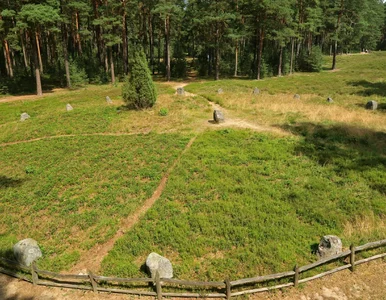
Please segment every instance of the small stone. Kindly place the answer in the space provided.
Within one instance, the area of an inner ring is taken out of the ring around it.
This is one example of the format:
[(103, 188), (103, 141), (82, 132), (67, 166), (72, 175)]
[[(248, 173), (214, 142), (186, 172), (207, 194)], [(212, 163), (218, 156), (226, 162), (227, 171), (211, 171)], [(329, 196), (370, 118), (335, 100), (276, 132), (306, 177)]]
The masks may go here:
[(15, 244), (13, 248), (13, 252), (16, 259), (19, 263), (25, 266), (29, 267), (32, 263), (34, 261), (41, 257), (42, 257), (42, 253), (39, 247), (37, 242), (33, 239), (29, 238), (22, 240)]
[(73, 107), (69, 104), (66, 105), (66, 110), (68, 111), (72, 111), (73, 109)]
[(225, 122), (225, 120), (224, 116), (222, 112), (218, 110), (214, 110), (213, 114), (213, 118), (216, 123), (221, 123)]
[(329, 257), (342, 252), (342, 243), (340, 238), (336, 236), (332, 235), (328, 235), (322, 237), (320, 242), (318, 246), (317, 255), (321, 258)]
[(20, 121), (24, 121), (30, 118), (30, 116), (26, 113), (25, 112), (21, 114)]
[(300, 100), (300, 95), (299, 94), (295, 94), (293, 98), (297, 100)]
[(217, 90), (218, 95), (219, 94), (223, 94), (223, 89), (221, 88)]
[(367, 101), (366, 107), (365, 105), (366, 109), (371, 110), (377, 110), (378, 106), (378, 103), (376, 101), (372, 100), (368, 102)]
[(166, 258), (158, 254), (153, 252), (154, 253), (150, 253), (146, 260), (146, 265), (150, 273), (151, 277), (151, 278), (155, 279), (157, 271), (159, 274), (160, 278), (172, 278), (173, 276), (173, 270), (171, 262)]
[(332, 98), (330, 97), (328, 97), (327, 100), (328, 103), (333, 103), (334, 102)]
[(178, 87), (177, 90), (177, 95), (181, 95), (181, 96), (185, 95), (185, 92), (183, 87)]
[(108, 96), (106, 96), (106, 101), (108, 104), (112, 104), (113, 103), (110, 97)]
[(259, 95), (260, 91), (258, 88), (254, 88), (253, 93), (255, 95)]

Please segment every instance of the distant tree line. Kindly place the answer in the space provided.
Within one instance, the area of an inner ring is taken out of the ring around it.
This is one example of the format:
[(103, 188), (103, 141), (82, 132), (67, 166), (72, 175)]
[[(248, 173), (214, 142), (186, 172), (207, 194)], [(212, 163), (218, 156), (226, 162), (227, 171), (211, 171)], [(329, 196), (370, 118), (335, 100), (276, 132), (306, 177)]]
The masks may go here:
[(296, 70), (317, 71), (320, 67), (320, 57), (322, 53), (333, 55), (332, 69), (336, 68), (336, 55), (340, 53), (386, 48), (386, 4), (379, 0), (86, 0), (0, 0), (0, 37), (1, 41), (0, 68), (0, 93), (18, 91), (22, 88), (36, 89), (38, 95), (42, 93), (42, 84), (71, 87), (86, 82), (114, 82), (129, 73), (129, 60), (134, 58), (133, 53), (140, 45), (144, 50), (151, 73), (162, 75), (167, 79), (185, 77), (190, 67), (197, 71), (200, 76), (211, 76), (218, 80), (222, 76), (247, 76), (258, 79), (268, 76), (289, 74)]

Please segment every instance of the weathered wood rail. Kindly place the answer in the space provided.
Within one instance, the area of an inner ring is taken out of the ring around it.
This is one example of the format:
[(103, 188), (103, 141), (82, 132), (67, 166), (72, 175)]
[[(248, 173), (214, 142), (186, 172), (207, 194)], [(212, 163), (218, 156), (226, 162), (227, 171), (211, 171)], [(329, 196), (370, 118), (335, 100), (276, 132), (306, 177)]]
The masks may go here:
[[(8, 259), (0, 258), (0, 273), (6, 274), (32, 283), (34, 285), (38, 285), (85, 290), (89, 290), (95, 292), (103, 292), (127, 294), (143, 296), (153, 296), (160, 300), (164, 297), (204, 298), (224, 298), (229, 299), (232, 297), (256, 293), (293, 286), (320, 278), (346, 269), (354, 271), (355, 266), (378, 259), (386, 257), (386, 252), (379, 254), (360, 260), (356, 260), (356, 253), (386, 246), (386, 239), (355, 247), (351, 245), (350, 249), (338, 254), (301, 267), (295, 266), (294, 270), (286, 272), (231, 281), (228, 279), (221, 281), (204, 282), (161, 278), (158, 273), (154, 279), (150, 278), (117, 278), (93, 275), (89, 270), (87, 275), (82, 275), (60, 274), (48, 271), (38, 269), (34, 262), (31, 267), (23, 266), (16, 262)], [(349, 257), (349, 262), (343, 265), (310, 277), (300, 278), (303, 273), (315, 268)], [(274, 285), (260, 286), (249, 289), (235, 291), (235, 288), (239, 289), (248, 286), (266, 283), (276, 283), (283, 279), (287, 281)], [(173, 287), (178, 290), (184, 289), (184, 292), (163, 292), (164, 287)]]

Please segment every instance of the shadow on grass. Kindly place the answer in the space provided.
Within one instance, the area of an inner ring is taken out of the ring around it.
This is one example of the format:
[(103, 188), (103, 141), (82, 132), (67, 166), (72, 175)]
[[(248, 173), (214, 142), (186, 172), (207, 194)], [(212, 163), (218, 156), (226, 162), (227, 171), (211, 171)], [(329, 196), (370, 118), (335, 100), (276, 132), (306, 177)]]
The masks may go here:
[(2, 175), (0, 175), (0, 189), (3, 188), (7, 188), (20, 186), (23, 182), (24, 180), (19, 179), (15, 179)]
[(345, 125), (324, 125), (309, 123), (299, 123), (301, 124), (288, 125), (281, 127), (297, 135), (305, 137), (297, 146), (294, 150), (300, 155), (305, 155), (323, 166), (332, 166), (338, 174), (345, 175), (348, 171), (352, 170), (360, 172), (361, 176), (365, 176), (368, 184), (371, 188), (377, 190), (381, 193), (386, 195), (386, 182), (384, 174), (386, 174), (386, 133), (382, 132), (378, 132), (368, 129)]
[(357, 93), (358, 95), (363, 96), (367, 96), (376, 95), (384, 97), (386, 97), (386, 82), (379, 82), (373, 83), (366, 80), (360, 80), (356, 81), (353, 81), (348, 83), (354, 86), (360, 86), (364, 88), (365, 89), (358, 92)]

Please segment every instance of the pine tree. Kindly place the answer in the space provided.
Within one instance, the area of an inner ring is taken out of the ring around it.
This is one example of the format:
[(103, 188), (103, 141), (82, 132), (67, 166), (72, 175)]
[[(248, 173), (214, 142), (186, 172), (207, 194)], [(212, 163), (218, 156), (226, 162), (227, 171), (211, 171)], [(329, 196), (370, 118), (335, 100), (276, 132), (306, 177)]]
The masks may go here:
[(145, 55), (142, 49), (139, 49), (133, 53), (133, 58), (130, 62), (131, 67), (131, 71), (124, 84), (122, 90), (122, 96), (127, 106), (131, 109), (142, 109), (151, 107), (155, 104), (157, 96), (154, 83), (153, 83), (150, 71), (148, 67)]

